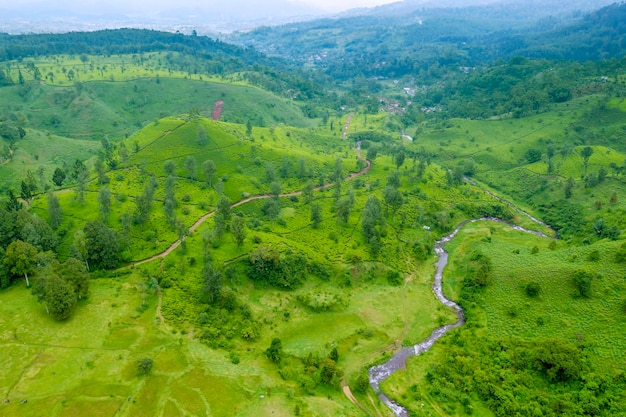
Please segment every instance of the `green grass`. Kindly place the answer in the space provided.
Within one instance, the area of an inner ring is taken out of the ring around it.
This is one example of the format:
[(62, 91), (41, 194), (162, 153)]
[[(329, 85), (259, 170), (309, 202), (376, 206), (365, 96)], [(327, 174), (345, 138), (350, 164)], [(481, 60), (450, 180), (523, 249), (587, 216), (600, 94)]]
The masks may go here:
[[(425, 379), (426, 372), (441, 361), (452, 346), (463, 346), (455, 343), (457, 336), (495, 340), (534, 341), (557, 337), (578, 343), (584, 343), (592, 372), (609, 375), (626, 365), (624, 350), (626, 339), (622, 331), (626, 318), (621, 312), (623, 302), (625, 265), (613, 263), (613, 255), (618, 246), (617, 242), (601, 242), (589, 247), (575, 247), (559, 242), (555, 249), (548, 248), (549, 240), (514, 231), (507, 227), (485, 223), (475, 223), (465, 227), (447, 247), (451, 261), (444, 274), (444, 291), (453, 299), (458, 299), (461, 282), (466, 273), (462, 260), (470, 251), (480, 251), (491, 259), (493, 282), (478, 295), (475, 304), (465, 304), (468, 321), (464, 327), (445, 337), (428, 353), (410, 360), (406, 373), (400, 372), (391, 377), (384, 389), (413, 410), (421, 410), (424, 416), (434, 412), (442, 405), (449, 415), (466, 415), (451, 395), (448, 400), (434, 400), (429, 394), (428, 384)], [(571, 275), (578, 269), (584, 269), (600, 275), (592, 283), (592, 297), (588, 299), (575, 298)], [(538, 282), (541, 288), (538, 298), (527, 297), (524, 287), (530, 282)], [(476, 397), (471, 397), (475, 415), (481, 409), (480, 415), (492, 415)], [(591, 262), (586, 259), (592, 250), (598, 250), (602, 255), (599, 261)], [(533, 254), (530, 249), (536, 245), (540, 250)], [(468, 371), (468, 378), (479, 377)], [(555, 389), (547, 386), (543, 390)]]

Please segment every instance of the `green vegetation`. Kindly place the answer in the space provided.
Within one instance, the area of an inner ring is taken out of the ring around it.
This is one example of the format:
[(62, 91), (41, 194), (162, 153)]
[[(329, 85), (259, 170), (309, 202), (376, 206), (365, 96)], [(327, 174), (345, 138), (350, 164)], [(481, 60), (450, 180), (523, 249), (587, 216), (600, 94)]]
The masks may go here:
[[(386, 384), (385, 389), (409, 407), (412, 415), (427, 415), (441, 409), (448, 415), (533, 415), (540, 412), (544, 415), (585, 415), (592, 411), (599, 415), (613, 415), (621, 411), (625, 382), (622, 372), (625, 359), (619, 352), (626, 340), (620, 330), (624, 318), (623, 314), (616, 314), (622, 301), (624, 268), (610, 261), (618, 246), (611, 242), (598, 243), (590, 247), (574, 247), (559, 244), (554, 250), (542, 249), (534, 256), (528, 249), (529, 245), (548, 247), (546, 240), (512, 232), (505, 227), (486, 224), (467, 225), (448, 247), (452, 261), (447, 270), (446, 287), (453, 299), (460, 300), (467, 316), (468, 325), (454, 331), (430, 352), (410, 360), (407, 373), (396, 373)], [(491, 258), (492, 282), (478, 291), (468, 290), (464, 283), (466, 279), (464, 256), (471, 256), (476, 250)], [(585, 256), (595, 248), (605, 254), (607, 262), (603, 265), (588, 261)]]
[[(435, 242), (465, 220), (494, 216), (508, 223), (469, 222), (447, 246), (451, 261), (444, 273), (444, 292), (463, 307), (467, 321), (382, 384), (383, 390), (415, 415), (616, 415), (625, 401), (624, 300), (626, 205), (623, 82), (626, 62), (615, 60), (580, 64), (518, 57), (460, 71), (458, 56), (432, 61), (450, 41), (441, 39), (443, 28), (430, 35), (436, 45), (425, 46), (420, 64), (402, 59), (403, 48), (354, 55), (368, 36), (342, 40), (346, 60), (340, 64), (330, 53), (322, 72), (201, 37), (128, 30), (79, 34), (0, 37), (3, 66), (0, 75), (0, 339), (4, 351), (2, 416), (35, 416), (47, 409), (59, 415), (141, 415), (389, 415), (368, 385), (367, 368), (388, 359), (397, 349), (423, 341), (438, 326), (455, 322), (457, 315), (437, 301), (431, 292)], [(516, 225), (553, 236), (554, 240), (514, 230)], [(391, 40), (404, 39), (412, 24), (398, 28)], [(486, 34), (478, 25), (464, 28), (464, 36)], [(418, 88), (411, 79), (422, 75), (427, 85)], [(45, 44), (53, 39), (58, 49), (53, 55)], [(512, 23), (504, 19), (492, 22), (490, 28)], [(123, 45), (143, 46), (142, 54)], [(547, 223), (538, 225), (527, 212)], [(90, 40), (76, 45), (77, 36)]]

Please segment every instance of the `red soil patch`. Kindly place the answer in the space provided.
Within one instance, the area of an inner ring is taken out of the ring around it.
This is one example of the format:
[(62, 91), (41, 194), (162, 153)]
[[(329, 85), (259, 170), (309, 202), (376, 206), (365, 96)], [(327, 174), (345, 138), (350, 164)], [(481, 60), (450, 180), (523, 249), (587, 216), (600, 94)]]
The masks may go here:
[(215, 120), (219, 120), (220, 118), (223, 107), (224, 101), (220, 100), (216, 102), (215, 103), (214, 108), (212, 114), (212, 119)]

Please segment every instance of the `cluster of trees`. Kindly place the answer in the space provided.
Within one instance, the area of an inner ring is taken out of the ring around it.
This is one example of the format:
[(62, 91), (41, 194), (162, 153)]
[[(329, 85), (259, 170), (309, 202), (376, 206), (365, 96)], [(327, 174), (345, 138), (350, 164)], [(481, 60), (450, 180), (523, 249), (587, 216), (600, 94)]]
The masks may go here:
[(293, 289), (301, 285), (309, 271), (309, 263), (303, 255), (296, 253), (291, 253), (281, 254), (276, 249), (262, 244), (249, 254), (248, 259), (249, 264), (248, 275), (253, 281), (284, 289)]
[(69, 258), (62, 264), (54, 260), (38, 275), (40, 275), (34, 282), (32, 291), (34, 296), (45, 305), (46, 311), (50, 314), (57, 320), (64, 320), (69, 318), (77, 302), (88, 295), (89, 287), (89, 277), (86, 267), (84, 263), (74, 258)]
[[(443, 407), (444, 412), (452, 413), (452, 404), (457, 403), (470, 415), (473, 410), (472, 403), (476, 397), (496, 415), (513, 415), (526, 416), (543, 415), (548, 416), (569, 415), (573, 416), (594, 415), (611, 415), (620, 411), (620, 397), (625, 387), (625, 381), (620, 375), (610, 376), (601, 376), (590, 368), (585, 347), (560, 338), (527, 341), (516, 339), (497, 339), (481, 336), (472, 335), (470, 330), (460, 330), (446, 345), (438, 365), (433, 365), (427, 370), (426, 377), (428, 384), (422, 385), (427, 395)], [(409, 392), (415, 399), (414, 404), (422, 403), (420, 388), (417, 384), (410, 387)]]
[(314, 393), (315, 389), (319, 384), (330, 385), (337, 384), (339, 380), (343, 377), (343, 371), (336, 366), (340, 356), (335, 346), (324, 359), (318, 356), (311, 354), (304, 358), (288, 357), (284, 352), (282, 346), (282, 341), (278, 338), (274, 338), (269, 346), (264, 353), (267, 358), (278, 366), (279, 372), (284, 379), (289, 379), (296, 380), (305, 391), (310, 394)]

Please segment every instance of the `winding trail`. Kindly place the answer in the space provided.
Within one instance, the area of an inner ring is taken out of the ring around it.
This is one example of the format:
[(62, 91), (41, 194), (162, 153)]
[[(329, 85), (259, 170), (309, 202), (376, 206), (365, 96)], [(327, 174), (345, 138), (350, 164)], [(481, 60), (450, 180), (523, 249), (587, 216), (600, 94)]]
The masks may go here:
[[(459, 224), (454, 231), (435, 242), (434, 250), (438, 257), (436, 264), (436, 270), (433, 285), (433, 291), (436, 297), (441, 303), (454, 310), (458, 319), (455, 323), (442, 326), (434, 330), (429, 337), (420, 343), (413, 346), (404, 348), (394, 354), (386, 363), (369, 368), (369, 375), (370, 385), (381, 401), (391, 409), (396, 417), (408, 417), (409, 413), (404, 407), (389, 398), (380, 388), (380, 384), (399, 369), (405, 369), (407, 359), (412, 356), (417, 356), (429, 350), (435, 343), (439, 339), (452, 329), (460, 327), (466, 322), (461, 306), (443, 296), (442, 283), (443, 271), (448, 262), (448, 255), (443, 246), (454, 238), (463, 227), (470, 223), (481, 221), (488, 221), (506, 224), (516, 230), (545, 238), (554, 239), (552, 237), (540, 232), (524, 228), (498, 218), (484, 217), (465, 221)], [(545, 224), (531, 216), (538, 224), (545, 226)]]
[[(145, 259), (134, 262), (130, 265), (134, 266), (138, 266), (155, 260), (160, 258), (164, 258), (173, 252), (177, 248), (179, 247), (182, 241), (178, 240), (173, 243), (164, 251)], [(360, 171), (352, 173), (345, 177), (344, 181), (349, 181), (368, 173), (371, 167), (371, 162), (367, 160), (361, 155), (360, 146), (361, 142), (357, 142), (354, 150), (358, 158), (365, 162), (366, 166)], [(230, 205), (231, 209), (248, 203), (252, 201), (272, 198), (275, 195), (269, 194), (262, 194), (248, 197)], [(195, 222), (189, 229), (189, 233), (192, 233), (209, 218), (215, 214), (215, 210), (204, 215)], [(280, 198), (288, 198), (302, 195), (303, 191), (295, 191), (295, 192), (280, 194), (277, 196)], [(313, 190), (316, 191), (324, 190), (330, 188), (335, 184), (332, 183), (328, 183), (314, 188)]]
[(349, 114), (346, 120), (342, 134), (342, 140), (346, 140), (347, 136), (347, 133), (350, 126), (351, 121), (354, 115), (354, 112), (353, 112)]

